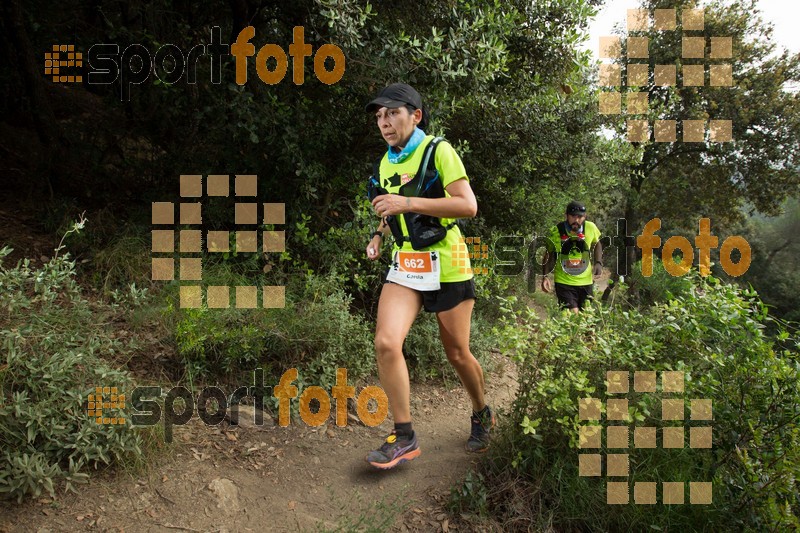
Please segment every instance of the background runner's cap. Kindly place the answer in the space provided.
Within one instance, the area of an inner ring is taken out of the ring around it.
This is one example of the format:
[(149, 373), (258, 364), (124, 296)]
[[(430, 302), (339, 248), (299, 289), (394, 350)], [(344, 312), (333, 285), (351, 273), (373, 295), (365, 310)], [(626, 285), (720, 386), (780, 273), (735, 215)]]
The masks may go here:
[(408, 104), (418, 109), (422, 109), (422, 102), (421, 97), (417, 91), (409, 85), (402, 83), (396, 83), (388, 86), (379, 92), (378, 96), (365, 106), (366, 112), (372, 112), (382, 107), (392, 108), (396, 108), (404, 106)]
[(566, 212), (569, 215), (578, 215), (585, 214), (587, 208), (581, 203), (576, 201), (572, 201), (567, 205)]

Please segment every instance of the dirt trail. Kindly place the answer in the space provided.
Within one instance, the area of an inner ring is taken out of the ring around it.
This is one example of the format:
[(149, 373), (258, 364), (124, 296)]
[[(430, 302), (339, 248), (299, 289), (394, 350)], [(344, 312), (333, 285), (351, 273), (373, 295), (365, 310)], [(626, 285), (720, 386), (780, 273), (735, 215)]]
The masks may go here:
[[(454, 384), (450, 389), (440, 386), (412, 385), (412, 408), (423, 454), (417, 459), (386, 472), (374, 470), (363, 460), (367, 451), (378, 446), (391, 427), (390, 419), (374, 429), (350, 422), (345, 429), (332, 425), (310, 428), (295, 422), (288, 428), (274, 426), (253, 428), (223, 426), (207, 427), (195, 417), (188, 425), (176, 428), (174, 448), (137, 477), (119, 470), (95, 474), (88, 485), (79, 485), (79, 494), (60, 495), (55, 502), (43, 497), (18, 506), (5, 504), (0, 512), (0, 531), (204, 531), (310, 531), (339, 527), (346, 532), (360, 526), (380, 527), (382, 518), (388, 516), (390, 529), (435, 531), (456, 530), (444, 509), (450, 486), (460, 479), (478, 457), (465, 453), (464, 444), (469, 432), (469, 399), (461, 387)], [(513, 366), (496, 355), (498, 371), (487, 377), (487, 397), (493, 406), (508, 406), (517, 386)]]

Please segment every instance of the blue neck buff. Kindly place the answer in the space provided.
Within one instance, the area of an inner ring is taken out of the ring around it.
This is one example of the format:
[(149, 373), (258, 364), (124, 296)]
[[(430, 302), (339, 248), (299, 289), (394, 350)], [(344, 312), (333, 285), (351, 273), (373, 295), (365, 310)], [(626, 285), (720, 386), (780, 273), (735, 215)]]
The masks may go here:
[(390, 146), (388, 150), (388, 159), (390, 163), (395, 164), (400, 163), (413, 153), (416, 148), (420, 145), (425, 138), (425, 132), (416, 126), (405, 147), (401, 151), (397, 152), (396, 149)]
[(584, 233), (584, 224), (581, 224), (580, 228), (576, 231), (573, 231), (567, 219), (565, 219), (564, 223), (566, 230), (567, 228), (568, 233), (573, 233), (577, 234)]

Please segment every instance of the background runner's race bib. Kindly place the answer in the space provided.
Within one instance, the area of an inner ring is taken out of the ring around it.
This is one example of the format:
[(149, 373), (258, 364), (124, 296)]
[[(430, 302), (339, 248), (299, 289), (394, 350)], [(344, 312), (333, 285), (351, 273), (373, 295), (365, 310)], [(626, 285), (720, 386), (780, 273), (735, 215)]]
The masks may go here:
[(561, 265), (564, 272), (570, 275), (576, 276), (581, 274), (588, 268), (589, 262), (589, 252), (584, 252), (580, 255), (572, 255), (566, 256), (562, 254), (562, 258)]
[(387, 280), (416, 290), (425, 291), (439, 290), (441, 286), (439, 265), (437, 252), (420, 252), (398, 251), (394, 255), (392, 266), (387, 276)]

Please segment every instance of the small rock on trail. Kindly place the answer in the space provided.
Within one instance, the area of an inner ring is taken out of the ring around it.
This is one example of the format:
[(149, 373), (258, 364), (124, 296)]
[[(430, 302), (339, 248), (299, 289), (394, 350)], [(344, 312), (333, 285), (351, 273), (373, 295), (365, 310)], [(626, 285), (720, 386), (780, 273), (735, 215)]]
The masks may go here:
[(216, 478), (209, 483), (208, 488), (213, 492), (217, 499), (217, 507), (223, 511), (226, 515), (232, 515), (240, 511), (239, 496), (239, 492), (237, 487), (231, 480), (223, 478)]

